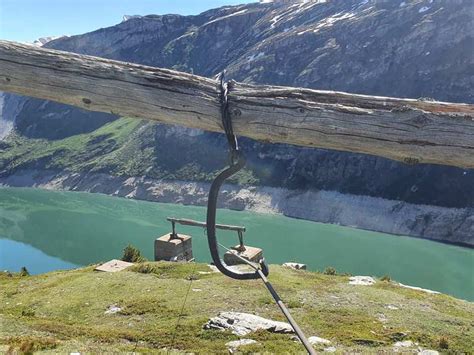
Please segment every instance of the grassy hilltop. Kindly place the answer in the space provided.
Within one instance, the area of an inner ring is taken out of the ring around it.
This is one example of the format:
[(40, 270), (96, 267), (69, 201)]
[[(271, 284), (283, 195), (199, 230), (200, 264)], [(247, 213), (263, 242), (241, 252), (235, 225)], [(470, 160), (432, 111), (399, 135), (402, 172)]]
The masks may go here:
[[(239, 338), (228, 331), (203, 330), (203, 324), (221, 311), (234, 311), (250, 313), (275, 320), (284, 321), (283, 317), (260, 281), (236, 281), (210, 271), (206, 264), (181, 264), (160, 262), (141, 264), (119, 273), (101, 273), (93, 271), (93, 266), (75, 270), (53, 272), (36, 276), (23, 276), (4, 273), (0, 275), (0, 352), (16, 351), (73, 352), (157, 352), (169, 349), (200, 353), (227, 353), (226, 343)], [(348, 277), (287, 269), (279, 266), (272, 266), (270, 279), (307, 335), (329, 339), (338, 352), (348, 351), (369, 352), (392, 351), (395, 342), (411, 340), (414, 346), (400, 350), (417, 353), (419, 347), (451, 352), (474, 352), (474, 304), (439, 294), (430, 294), (401, 287), (392, 282), (378, 280), (373, 286), (357, 286), (348, 284)], [(291, 339), (291, 335), (259, 331), (245, 336), (259, 343), (239, 348), (244, 352), (303, 352), (303, 347)], [(193, 279), (177, 333), (175, 329), (185, 295)], [(114, 314), (104, 313), (113, 305), (122, 310)], [(327, 345), (314, 345), (321, 352)]]

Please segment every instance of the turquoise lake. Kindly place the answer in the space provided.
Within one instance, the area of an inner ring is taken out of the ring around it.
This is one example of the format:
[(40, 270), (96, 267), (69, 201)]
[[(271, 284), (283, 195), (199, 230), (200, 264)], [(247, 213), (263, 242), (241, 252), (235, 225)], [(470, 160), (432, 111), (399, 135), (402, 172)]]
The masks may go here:
[[(121, 257), (124, 246), (131, 244), (139, 248), (145, 257), (152, 259), (154, 238), (170, 232), (170, 226), (165, 217), (178, 217), (205, 221), (206, 208), (130, 200), (97, 194), (51, 191), (21, 188), (0, 188), (0, 270), (18, 271), (24, 265), (32, 274), (61, 269), (68, 269)], [(305, 263), (312, 270), (323, 270), (330, 265), (338, 271), (359, 275), (383, 276), (388, 274), (393, 279), (403, 283), (443, 292), (464, 299), (474, 301), (474, 250), (420, 239), (390, 235), (288, 218), (283, 216), (223, 210), (217, 212), (219, 223), (247, 226), (246, 244), (263, 248), (268, 264), (279, 264), (290, 261)], [(198, 262), (210, 262), (204, 230), (198, 228), (177, 226), (178, 232), (193, 236), (193, 252)], [(220, 242), (228, 246), (237, 245), (237, 235), (231, 232), (221, 232)]]

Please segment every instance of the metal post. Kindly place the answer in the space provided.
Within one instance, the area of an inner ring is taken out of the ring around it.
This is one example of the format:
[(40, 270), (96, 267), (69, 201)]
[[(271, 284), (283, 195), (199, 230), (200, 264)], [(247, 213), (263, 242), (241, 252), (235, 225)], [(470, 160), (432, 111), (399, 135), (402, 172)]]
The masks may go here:
[(177, 237), (175, 225), (175, 221), (171, 221), (172, 227), (172, 231), (171, 236), (170, 234), (171, 239), (177, 239)]
[(286, 307), (266, 277), (260, 269), (258, 269), (257, 272), (277, 304), (287, 319), (297, 335), (310, 355), (317, 355), (314, 349), (307, 339), (303, 332), (295, 321)]
[(241, 253), (245, 251), (246, 250), (243, 239), (243, 235), (241, 230), (238, 230), (239, 246), (237, 250), (237, 251)]

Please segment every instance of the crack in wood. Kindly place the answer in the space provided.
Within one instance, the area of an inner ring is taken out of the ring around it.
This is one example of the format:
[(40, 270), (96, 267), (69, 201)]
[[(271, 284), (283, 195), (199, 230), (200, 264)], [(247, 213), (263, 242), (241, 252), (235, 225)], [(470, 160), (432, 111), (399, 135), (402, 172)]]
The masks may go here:
[[(190, 93), (185, 92), (176, 90), (173, 90), (168, 87), (164, 86), (147, 85), (147, 84), (124, 80), (120, 78), (113, 78), (109, 76), (99, 76), (85, 73), (81, 72), (80, 75), (89, 77), (95, 79), (100, 79), (104, 80), (117, 81), (122, 83), (126, 83), (161, 90), (182, 95), (195, 96), (196, 92)], [(45, 66), (41, 66), (33, 64), (25, 63), (21, 63), (5, 59), (0, 59), (0, 62), (7, 62), (12, 64), (16, 64), (22, 66), (26, 66), (48, 70), (55, 72), (61, 72), (71, 74), (71, 71), (66, 69), (58, 69), (55, 67)], [(216, 101), (217, 103), (218, 92), (209, 90), (207, 93), (211, 93), (216, 95)], [(163, 85), (169, 85), (170, 80), (163, 79)], [(197, 86), (189, 86), (188, 89), (193, 89), (197, 88)], [(144, 81), (148, 78), (143, 77)], [(114, 73), (119, 74), (119, 71)], [(204, 85), (203, 88), (207, 88)]]
[[(432, 142), (420, 141), (404, 141), (392, 140), (384, 138), (359, 135), (344, 133), (337, 133), (327, 132), (315, 129), (307, 128), (292, 127), (291, 130), (307, 130), (313, 132), (319, 133), (323, 135), (334, 136), (343, 136), (355, 138), (359, 138), (368, 140), (372, 140), (381, 141), (399, 144), (406, 145), (428, 146), (441, 147), (452, 147), (466, 149), (474, 150), (474, 147), (463, 146), (442, 144), (437, 144)], [(274, 127), (288, 130), (288, 127), (283, 126), (274, 124), (266, 123), (260, 123), (256, 122), (253, 124), (260, 125), (270, 126)]]

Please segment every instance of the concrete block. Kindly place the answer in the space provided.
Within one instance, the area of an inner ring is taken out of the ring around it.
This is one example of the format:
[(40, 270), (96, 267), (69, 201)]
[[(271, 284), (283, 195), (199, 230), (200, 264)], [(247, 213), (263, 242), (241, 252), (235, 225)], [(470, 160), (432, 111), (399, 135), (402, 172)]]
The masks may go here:
[(154, 247), (155, 255), (155, 261), (165, 260), (166, 261), (190, 261), (193, 259), (192, 246), (192, 240), (191, 236), (177, 234), (177, 238), (172, 238), (171, 234), (166, 234), (156, 239)]
[(103, 264), (102, 264), (94, 269), (94, 270), (98, 271), (109, 272), (116, 272), (121, 271), (135, 264), (127, 262), (120, 260), (114, 259), (110, 261)]
[[(258, 262), (262, 259), (263, 255), (262, 249), (254, 247), (245, 246), (246, 250), (242, 252), (238, 252), (238, 255), (243, 258), (252, 262)], [(224, 255), (224, 262), (228, 265), (234, 265), (243, 264), (244, 262), (237, 257), (237, 256), (230, 252), (226, 252)], [(239, 246), (232, 247), (232, 249), (237, 251), (239, 250)]]

